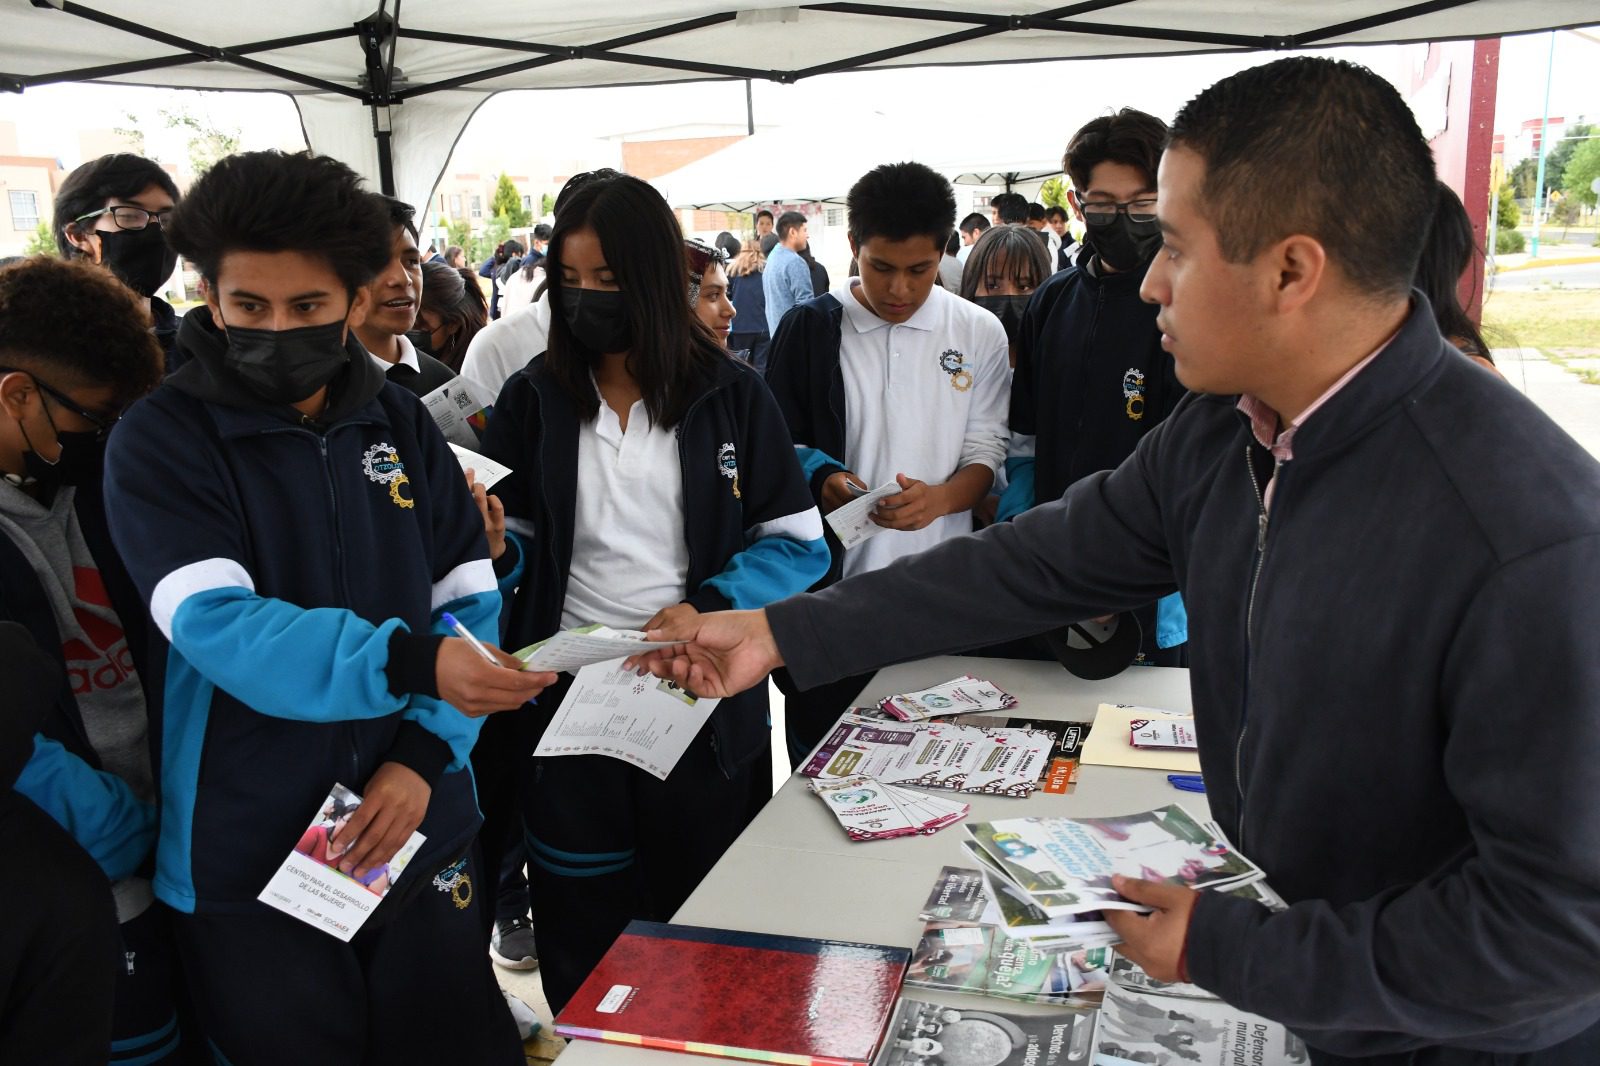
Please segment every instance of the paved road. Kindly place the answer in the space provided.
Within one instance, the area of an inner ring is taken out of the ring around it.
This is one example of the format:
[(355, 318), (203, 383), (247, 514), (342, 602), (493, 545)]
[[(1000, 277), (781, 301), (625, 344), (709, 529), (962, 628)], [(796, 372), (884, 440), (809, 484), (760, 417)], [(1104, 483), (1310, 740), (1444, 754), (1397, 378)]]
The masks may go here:
[(1568, 289), (1600, 289), (1600, 263), (1586, 263), (1573, 265), (1538, 267), (1501, 273), (1496, 276), (1493, 282), (1493, 291), (1519, 292), (1537, 291), (1558, 287)]

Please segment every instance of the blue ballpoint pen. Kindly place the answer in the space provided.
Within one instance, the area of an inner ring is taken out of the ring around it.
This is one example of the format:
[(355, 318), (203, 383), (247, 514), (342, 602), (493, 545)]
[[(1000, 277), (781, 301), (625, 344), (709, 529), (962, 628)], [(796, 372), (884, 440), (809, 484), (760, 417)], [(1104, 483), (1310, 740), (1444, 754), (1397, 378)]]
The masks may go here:
[(498, 666), (502, 665), (472, 633), (449, 612), (443, 612), (441, 616), (442, 621), (458, 636), (464, 640), (482, 657), (492, 665)]
[(1200, 793), (1205, 793), (1205, 788), (1202, 775), (1168, 774), (1167, 778), (1168, 782), (1179, 790)]

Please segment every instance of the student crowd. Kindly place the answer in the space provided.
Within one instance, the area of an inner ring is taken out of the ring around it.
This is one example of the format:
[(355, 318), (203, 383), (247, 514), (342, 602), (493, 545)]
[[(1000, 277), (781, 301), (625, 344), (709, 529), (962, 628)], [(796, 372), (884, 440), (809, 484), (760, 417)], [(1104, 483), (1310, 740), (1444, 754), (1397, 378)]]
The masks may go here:
[[(0, 843), (13, 865), (0, 958), (0, 1061), (521, 1063), (518, 1024), (490, 965), (536, 966), (558, 1011), (630, 918), (668, 919), (770, 796), (767, 677), (786, 694), (788, 758), (801, 759), (880, 665), (946, 651), (1051, 659), (1098, 677), (1134, 662), (1190, 666), (1212, 813), (1292, 905), (1280, 915), (1238, 899), (1123, 881), (1152, 914), (1113, 916), (1127, 953), (1159, 979), (1187, 979), (1303, 1033), (1320, 1063), (1600, 1062), (1600, 823), (1589, 787), (1600, 758), (1600, 596), (1600, 468), (1481, 361), (1489, 352), (1454, 295), (1473, 240), (1403, 100), (1363, 67), (1291, 58), (1219, 81), (1167, 122), (1127, 108), (1090, 121), (1065, 146), (1072, 216), (1006, 194), (960, 221), (948, 181), (917, 162), (874, 166), (848, 192), (851, 277), (831, 292), (798, 213), (758, 214), (754, 239), (685, 240), (670, 208), (646, 182), (608, 170), (573, 177), (527, 248), (510, 241), (478, 269), (419, 247), (413, 212), (329, 157), (256, 151), (222, 159), (182, 197), (158, 165), (111, 155), (73, 171), (55, 202), (60, 257), (0, 266)], [(528, 671), (503, 651), (588, 623), (647, 630), (676, 644), (637, 663), (722, 702), (666, 781), (602, 756), (532, 757), (572, 678)], [(417, 830), (427, 839), (368, 924), (347, 944), (256, 899), (336, 781), (364, 798), (332, 813), (317, 842), (353, 878), (370, 878)], [(460, 466), (420, 400), (458, 373), (496, 398), (479, 449), (513, 471), (489, 492)], [(845, 552), (822, 519), (859, 493), (893, 482), (872, 519), (886, 531)], [(180, 317), (155, 294), (182, 255), (203, 278), (204, 304)], [(443, 621), (448, 613), (490, 649), (488, 661)]]

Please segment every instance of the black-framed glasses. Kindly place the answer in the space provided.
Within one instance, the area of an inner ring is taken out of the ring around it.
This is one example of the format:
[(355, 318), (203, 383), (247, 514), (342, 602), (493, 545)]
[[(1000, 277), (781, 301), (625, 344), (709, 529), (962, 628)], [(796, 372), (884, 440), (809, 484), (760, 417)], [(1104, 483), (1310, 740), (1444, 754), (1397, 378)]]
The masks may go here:
[(153, 212), (132, 205), (115, 205), (79, 216), (73, 222), (79, 222), (109, 214), (119, 230), (138, 231), (145, 229), (152, 220), (159, 226), (165, 227), (172, 213), (171, 208)]
[(56, 404), (77, 415), (94, 426), (96, 439), (101, 441), (105, 440), (122, 416), (121, 412), (109, 418), (105, 415), (92, 413), (63, 393), (44, 382), (34, 372), (12, 367), (0, 366), (0, 373), (20, 372), (28, 374), (40, 391), (52, 399)]
[(1158, 200), (1154, 197), (1147, 197), (1125, 202), (1084, 202), (1081, 207), (1085, 223), (1089, 225), (1106, 225), (1112, 223), (1119, 213), (1126, 214), (1131, 221), (1142, 223), (1157, 221), (1156, 209)]

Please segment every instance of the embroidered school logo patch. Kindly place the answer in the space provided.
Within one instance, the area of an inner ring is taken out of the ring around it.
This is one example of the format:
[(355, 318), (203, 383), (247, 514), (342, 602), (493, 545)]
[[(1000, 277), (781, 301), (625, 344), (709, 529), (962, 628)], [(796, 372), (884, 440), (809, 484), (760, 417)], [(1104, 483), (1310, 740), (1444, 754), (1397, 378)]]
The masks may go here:
[(739, 482), (739, 475), (736, 451), (734, 444), (730, 442), (725, 442), (719, 447), (717, 459), (720, 474), (731, 481), (733, 495), (737, 499), (742, 498)]
[(1125, 409), (1127, 417), (1135, 422), (1143, 419), (1144, 410), (1145, 374), (1136, 368), (1129, 368), (1123, 376), (1122, 389), (1125, 400)]
[(971, 388), (973, 378), (964, 354), (958, 350), (948, 349), (939, 356), (939, 363), (941, 370), (950, 376), (952, 387), (963, 392)]
[(364, 454), (362, 462), (364, 471), (371, 481), (388, 486), (390, 499), (399, 507), (409, 509), (415, 507), (404, 465), (394, 447), (386, 442), (370, 446)]

